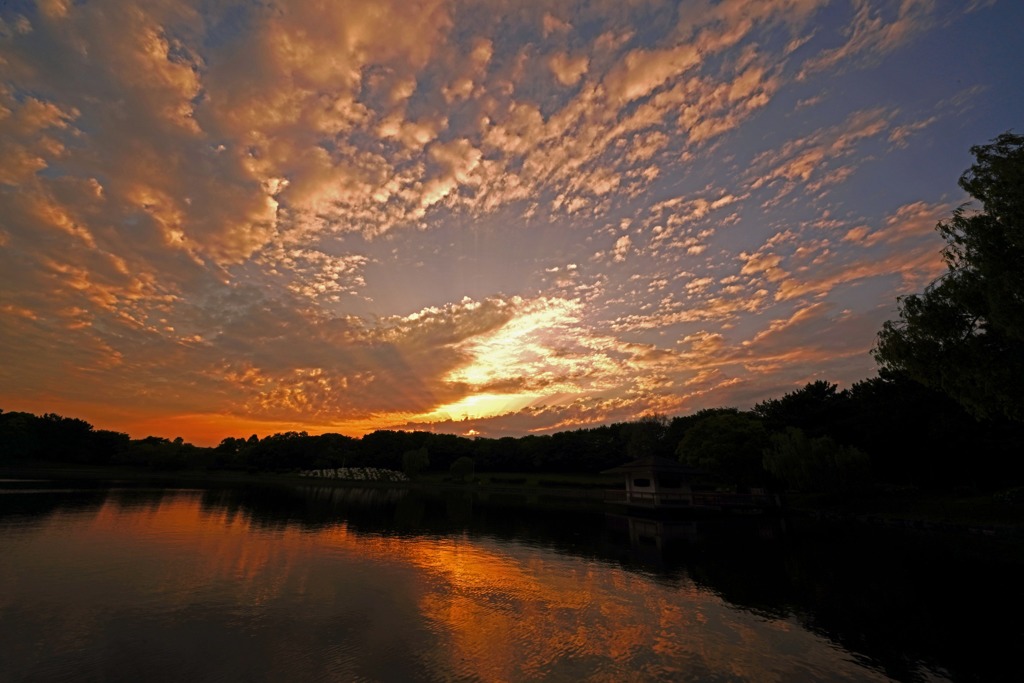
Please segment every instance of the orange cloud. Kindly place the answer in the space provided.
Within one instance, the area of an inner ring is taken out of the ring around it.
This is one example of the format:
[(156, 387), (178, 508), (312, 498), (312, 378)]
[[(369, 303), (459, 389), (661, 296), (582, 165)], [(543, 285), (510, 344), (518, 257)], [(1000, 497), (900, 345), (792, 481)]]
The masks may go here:
[(813, 73), (831, 68), (844, 61), (856, 58), (870, 60), (876, 60), (895, 49), (926, 28), (932, 20), (932, 15), (935, 5), (934, 0), (907, 0), (900, 3), (896, 17), (887, 23), (878, 10), (868, 0), (856, 0), (854, 4), (855, 14), (852, 24), (848, 31), (849, 39), (843, 44), (806, 61), (798, 77), (804, 79)]
[(581, 55), (574, 57), (561, 53), (556, 53), (548, 60), (548, 65), (554, 75), (561, 84), (567, 86), (575, 85), (585, 74), (589, 66), (589, 59), (585, 55)]

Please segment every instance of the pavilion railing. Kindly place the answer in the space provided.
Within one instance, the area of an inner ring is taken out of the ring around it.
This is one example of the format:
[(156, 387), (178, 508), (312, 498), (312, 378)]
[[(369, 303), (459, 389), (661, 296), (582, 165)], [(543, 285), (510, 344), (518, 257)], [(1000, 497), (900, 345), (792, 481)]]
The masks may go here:
[(776, 498), (770, 494), (756, 493), (711, 492), (701, 491), (689, 493), (681, 492), (649, 492), (618, 490), (608, 490), (605, 495), (606, 502), (630, 504), (648, 507), (689, 507), (712, 508), (758, 508), (773, 507), (777, 505)]

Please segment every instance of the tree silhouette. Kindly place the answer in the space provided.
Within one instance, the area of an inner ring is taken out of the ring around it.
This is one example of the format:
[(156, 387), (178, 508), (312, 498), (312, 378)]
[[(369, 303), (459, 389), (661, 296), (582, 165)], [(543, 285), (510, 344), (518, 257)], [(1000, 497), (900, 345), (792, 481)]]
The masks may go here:
[(429, 453), (427, 448), (423, 447), (418, 449), (406, 451), (402, 457), (403, 471), (410, 479), (414, 479), (424, 470), (430, 465)]
[(660, 455), (659, 445), (664, 436), (668, 426), (668, 418), (662, 415), (653, 414), (645, 416), (634, 422), (628, 424), (625, 430), (628, 436), (627, 447), (627, 457), (631, 460), (653, 455)]
[(464, 482), (468, 479), (472, 478), (475, 468), (475, 464), (472, 458), (467, 456), (462, 456), (455, 460), (450, 466), (450, 473), (453, 479), (457, 481)]
[(782, 397), (769, 399), (755, 405), (753, 412), (763, 419), (765, 427), (770, 431), (781, 431), (788, 427), (797, 427), (811, 437), (830, 435), (837, 423), (841, 421), (841, 415), (849, 400), (848, 391), (838, 391), (838, 385), (822, 380), (806, 384), (803, 388), (786, 394)]
[(729, 409), (719, 409), (698, 412), (699, 419), (690, 427), (677, 447), (676, 455), (683, 464), (710, 472), (720, 483), (745, 487), (761, 485), (765, 479), (765, 473), (762, 465), (763, 451), (768, 445), (768, 435), (759, 417), (752, 413)]
[(1024, 422), (1024, 266), (1024, 145), (1024, 137), (1007, 132), (997, 137), (992, 143), (970, 148), (977, 161), (959, 178), (959, 185), (983, 205), (981, 211), (973, 211), (965, 204), (954, 211), (952, 218), (936, 227), (947, 243), (943, 253), (949, 272), (928, 286), (922, 294), (900, 297), (900, 320), (885, 322), (873, 354), (883, 369), (902, 371), (921, 383), (948, 393), (978, 418), (1004, 417)]
[(789, 487), (802, 491), (816, 491), (835, 492), (853, 488), (867, 481), (871, 462), (867, 455), (855, 447), (840, 445), (828, 436), (808, 437), (800, 428), (788, 427), (784, 432), (773, 434), (770, 438), (770, 446), (764, 450), (763, 462), (765, 469)]

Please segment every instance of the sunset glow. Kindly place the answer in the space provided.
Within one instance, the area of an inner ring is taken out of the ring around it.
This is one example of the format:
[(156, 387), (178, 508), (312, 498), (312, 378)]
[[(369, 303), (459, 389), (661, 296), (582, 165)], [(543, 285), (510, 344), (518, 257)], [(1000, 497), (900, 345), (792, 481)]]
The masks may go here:
[(968, 198), (955, 183), (970, 161), (968, 149), (1024, 122), (1020, 36), (1024, 4), (1011, 0), (820, 0), (618, 3), (399, 1), (155, 3), (44, 1), (0, 4), (0, 409), (81, 416), (101, 428), (215, 444), (224, 437), (297, 430), (359, 434), (385, 427), (490, 436), (538, 433), (718, 406), (747, 407), (819, 378), (847, 386), (876, 372), (869, 351), (882, 322), (895, 316), (895, 297), (921, 289), (944, 271), (935, 224)]

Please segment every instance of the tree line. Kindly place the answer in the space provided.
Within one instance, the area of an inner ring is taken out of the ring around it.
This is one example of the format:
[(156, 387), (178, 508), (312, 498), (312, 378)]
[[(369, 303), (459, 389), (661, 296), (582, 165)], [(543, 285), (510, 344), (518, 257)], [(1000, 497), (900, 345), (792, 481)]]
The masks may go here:
[(283, 432), (264, 437), (226, 438), (213, 448), (157, 437), (131, 440), (127, 434), (95, 429), (87, 421), (50, 414), (39, 416), (22, 412), (0, 412), (0, 462), (10, 465), (46, 462), (93, 465), (130, 465), (162, 470), (182, 469), (285, 473), (299, 470), (345, 467), (376, 467), (404, 471), (412, 476), (432, 472), (455, 472), (460, 479), (473, 472), (566, 473), (595, 474), (641, 456), (675, 458), (704, 472), (711, 481), (741, 488), (767, 486), (808, 491), (841, 491), (877, 483), (928, 488), (956, 486), (991, 487), (1024, 480), (1024, 467), (1017, 451), (1024, 440), (1024, 425), (1004, 418), (977, 419), (951, 398), (898, 373), (886, 372), (842, 390), (835, 384), (820, 380), (744, 411), (733, 408), (708, 409), (680, 417), (650, 416), (638, 420), (551, 434), (496, 438), (473, 438), (419, 431), (379, 430), (359, 438), (332, 433)]

